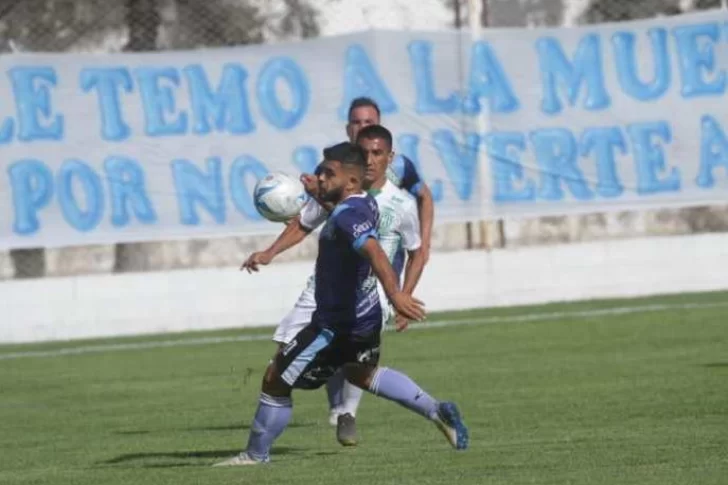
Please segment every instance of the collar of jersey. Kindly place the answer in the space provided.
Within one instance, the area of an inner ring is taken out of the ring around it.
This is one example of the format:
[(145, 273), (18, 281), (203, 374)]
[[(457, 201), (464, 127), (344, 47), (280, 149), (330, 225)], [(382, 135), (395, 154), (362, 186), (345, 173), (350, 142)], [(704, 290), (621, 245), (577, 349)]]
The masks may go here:
[(373, 197), (375, 197), (381, 193), (391, 182), (387, 179), (386, 178), (384, 185), (379, 189), (371, 189), (367, 190), (367, 193)]

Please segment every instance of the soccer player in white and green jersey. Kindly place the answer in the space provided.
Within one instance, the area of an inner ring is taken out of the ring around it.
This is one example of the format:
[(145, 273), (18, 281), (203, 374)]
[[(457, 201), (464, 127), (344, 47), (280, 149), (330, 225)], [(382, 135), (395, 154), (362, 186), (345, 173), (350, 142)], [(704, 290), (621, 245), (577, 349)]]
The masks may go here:
[[(420, 229), (417, 204), (413, 197), (390, 181), (386, 175), (394, 157), (391, 132), (380, 125), (370, 125), (362, 129), (357, 135), (357, 143), (364, 151), (367, 158), (367, 168), (365, 176), (366, 187), (370, 194), (374, 196), (378, 206), (380, 215), (377, 229), (381, 245), (399, 277), (404, 272), (403, 292), (412, 294), (421, 276), (427, 257), (421, 250)], [(328, 211), (313, 199), (307, 203), (299, 216), (288, 224), (285, 230), (267, 250), (251, 255), (242, 266), (255, 272), (258, 264), (267, 264), (277, 255), (302, 241), (308, 233), (320, 226), (328, 216)], [(337, 438), (342, 445), (349, 446), (357, 444), (357, 436), (354, 418), (363, 393), (361, 389), (343, 382), (335, 387), (341, 394), (328, 396), (336, 405), (331, 411), (337, 425)], [(294, 307), (284, 318), (276, 329), (273, 340), (282, 347), (289, 343), (293, 337), (309, 324), (316, 307), (314, 296), (314, 280), (312, 276)], [(380, 286), (379, 291), (383, 306), (385, 324), (395, 318), (398, 331), (405, 330), (408, 321), (393, 313)], [(405, 266), (402, 251), (406, 251), (408, 258)], [(331, 379), (342, 379), (342, 375), (337, 374)]]

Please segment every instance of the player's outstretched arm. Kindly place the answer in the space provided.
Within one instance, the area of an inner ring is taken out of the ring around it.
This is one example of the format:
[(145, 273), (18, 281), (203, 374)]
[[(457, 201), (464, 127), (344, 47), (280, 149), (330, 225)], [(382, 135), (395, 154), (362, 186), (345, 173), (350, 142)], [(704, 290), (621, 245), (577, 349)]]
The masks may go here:
[(419, 217), (414, 208), (414, 204), (405, 206), (402, 215), (400, 228), (401, 242), (402, 246), (407, 252), (407, 259), (404, 276), (403, 291), (409, 294), (413, 293), (420, 279), (427, 261), (427, 251), (423, 246)]
[(417, 199), (418, 212), (420, 223), (422, 245), (421, 249), (424, 263), (425, 265), (429, 259), (431, 243), (431, 239), (434, 216), (434, 203), (431, 191), (427, 185), (423, 182), (421, 187), (416, 197)]
[(399, 165), (400, 187), (406, 190), (417, 199), (417, 204), (420, 227), (422, 244), (422, 248), (425, 264), (429, 260), (431, 241), (431, 236), (434, 218), (434, 202), (430, 188), (420, 176), (412, 160), (405, 156), (401, 156), (401, 165)]
[(259, 271), (259, 266), (268, 264), (279, 254), (302, 242), (310, 232), (301, 222), (301, 215), (297, 216), (288, 223), (283, 231), (273, 243), (264, 251), (252, 253), (241, 265), (241, 270), (246, 270), (250, 273)]
[[(412, 295), (419, 281), (424, 269), (425, 263), (424, 252), (419, 248), (415, 250), (408, 251), (407, 263), (405, 267), (404, 282), (402, 289), (404, 293)], [(395, 320), (395, 327), (398, 333), (408, 329), (409, 321), (404, 315), (397, 313)]]
[(397, 311), (404, 316), (413, 320), (421, 321), (425, 316), (424, 303), (415, 298), (411, 295), (399, 290), (398, 285), (398, 278), (385, 253), (376, 239), (372, 238), (368, 238), (362, 245), (359, 250), (371, 263), (374, 273), (381, 283), (387, 296)]
[(413, 251), (408, 251), (408, 255), (407, 262), (405, 267), (404, 280), (402, 291), (408, 294), (413, 294), (422, 274), (426, 263), (424, 252), (421, 247)]

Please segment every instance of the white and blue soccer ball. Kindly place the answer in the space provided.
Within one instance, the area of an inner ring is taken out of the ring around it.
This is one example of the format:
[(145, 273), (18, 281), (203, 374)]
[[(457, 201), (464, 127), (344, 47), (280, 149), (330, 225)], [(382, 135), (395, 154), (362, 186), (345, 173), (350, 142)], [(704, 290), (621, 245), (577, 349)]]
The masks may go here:
[(266, 219), (273, 222), (286, 222), (298, 215), (309, 197), (301, 181), (283, 172), (273, 172), (258, 181), (254, 189), (253, 196), (255, 206), (258, 212)]

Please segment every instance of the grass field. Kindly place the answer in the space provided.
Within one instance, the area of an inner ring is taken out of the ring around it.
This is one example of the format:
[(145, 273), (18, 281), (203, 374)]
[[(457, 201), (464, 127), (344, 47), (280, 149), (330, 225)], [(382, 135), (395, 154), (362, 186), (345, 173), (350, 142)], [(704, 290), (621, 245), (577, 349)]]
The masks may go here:
[[(385, 335), (383, 363), (406, 371), (433, 395), (457, 401), (471, 430), (471, 448), (464, 452), (453, 452), (432, 425), (391, 403), (365, 395), (358, 420), (362, 442), (356, 449), (341, 449), (328, 425), (324, 391), (296, 393), (293, 423), (274, 447), (273, 463), (269, 466), (222, 469), (208, 466), (241, 450), (257, 400), (260, 375), (274, 347), (267, 341), (224, 341), (236, 337), (257, 339), (270, 331), (235, 331), (39, 345), (0, 346), (0, 484), (299, 484), (596, 484), (643, 485), (728, 484), (728, 293), (709, 294), (467, 312), (432, 316), (432, 320), (448, 320), (447, 326)], [(152, 348), (155, 342), (218, 336), (221, 342)], [(72, 346), (94, 351), (65, 356), (53, 353)], [(106, 348), (120, 344), (148, 344), (151, 348)], [(44, 357), (18, 354), (45, 351)], [(614, 311), (625, 306), (642, 310)]]

